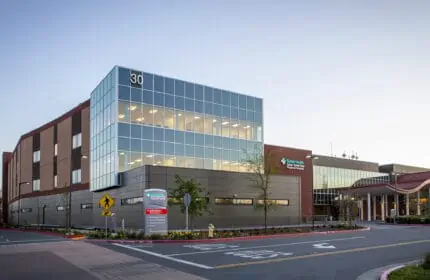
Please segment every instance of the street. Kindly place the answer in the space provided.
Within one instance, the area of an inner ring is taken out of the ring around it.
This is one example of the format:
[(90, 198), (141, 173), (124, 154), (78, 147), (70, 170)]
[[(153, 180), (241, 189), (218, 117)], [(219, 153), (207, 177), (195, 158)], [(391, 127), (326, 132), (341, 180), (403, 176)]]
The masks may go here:
[(419, 259), (426, 253), (430, 251), (430, 227), (420, 226), (382, 226), (374, 225), (370, 231), (351, 233), (341, 233), (302, 237), (280, 238), (232, 242), (214, 243), (162, 244), (116, 244), (102, 245), (111, 249), (153, 262), (210, 279), (282, 279), (328, 279), (355, 279), (363, 273), (369, 270), (387, 265)]

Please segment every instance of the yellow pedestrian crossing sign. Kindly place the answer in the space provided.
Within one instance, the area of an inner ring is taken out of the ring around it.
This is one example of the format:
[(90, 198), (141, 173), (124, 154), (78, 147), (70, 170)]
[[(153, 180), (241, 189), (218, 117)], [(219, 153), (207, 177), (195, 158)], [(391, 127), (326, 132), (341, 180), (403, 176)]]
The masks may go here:
[(101, 214), (103, 215), (101, 216), (112, 216), (112, 212), (108, 209), (104, 209)]
[(107, 210), (111, 208), (115, 205), (115, 200), (109, 194), (105, 194), (104, 196), (100, 198), (99, 203), (99, 205), (103, 208)]

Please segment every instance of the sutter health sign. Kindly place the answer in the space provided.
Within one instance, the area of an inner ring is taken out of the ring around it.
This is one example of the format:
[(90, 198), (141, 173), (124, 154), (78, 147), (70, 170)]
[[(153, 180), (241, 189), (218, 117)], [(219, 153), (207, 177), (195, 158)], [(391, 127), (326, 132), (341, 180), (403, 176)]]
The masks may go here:
[(145, 228), (145, 235), (158, 234), (164, 235), (168, 233), (168, 221), (167, 217), (168, 213), (167, 194), (166, 190), (160, 189), (145, 189), (144, 192), (144, 206)]
[(281, 160), (282, 165), (289, 169), (300, 170), (304, 170), (305, 165), (304, 162), (304, 161), (288, 159), (285, 157), (284, 156)]

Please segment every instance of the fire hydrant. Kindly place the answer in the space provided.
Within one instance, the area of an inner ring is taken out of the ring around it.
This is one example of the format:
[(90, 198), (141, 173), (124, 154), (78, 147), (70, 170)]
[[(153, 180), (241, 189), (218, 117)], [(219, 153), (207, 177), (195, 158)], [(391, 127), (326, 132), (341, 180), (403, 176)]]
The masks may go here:
[(209, 238), (213, 238), (214, 230), (215, 228), (213, 224), (209, 224), (208, 229), (208, 236)]

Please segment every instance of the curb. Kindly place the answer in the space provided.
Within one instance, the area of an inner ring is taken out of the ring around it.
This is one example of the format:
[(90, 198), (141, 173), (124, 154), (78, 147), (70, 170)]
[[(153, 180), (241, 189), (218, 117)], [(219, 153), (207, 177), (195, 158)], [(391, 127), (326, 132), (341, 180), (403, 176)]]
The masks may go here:
[(418, 227), (425, 226), (430, 226), (430, 224), (397, 224), (387, 223), (384, 225), (400, 226)]
[(393, 272), (402, 268), (406, 266), (404, 265), (398, 265), (400, 266), (396, 266), (387, 270), (382, 273), (379, 279), (382, 280), (388, 280), (389, 275)]
[(279, 234), (265, 235), (242, 237), (235, 237), (221, 238), (209, 239), (187, 240), (115, 240), (93, 239), (87, 239), (87, 241), (94, 242), (119, 243), (120, 244), (163, 244), (186, 243), (211, 243), (218, 242), (241, 241), (256, 240), (276, 238), (295, 237), (307, 236), (322, 235), (332, 234), (339, 233), (350, 233), (355, 232), (370, 231), (370, 227), (354, 230), (341, 230), (333, 231), (302, 233), (288, 234)]
[(0, 230), (10, 231), (23, 232), (39, 233), (40, 234), (52, 236), (65, 238), (66, 239), (77, 240), (81, 240), (87, 238), (84, 236), (68, 236), (61, 233), (54, 232), (44, 231), (33, 229), (26, 229), (8, 228), (0, 228)]

